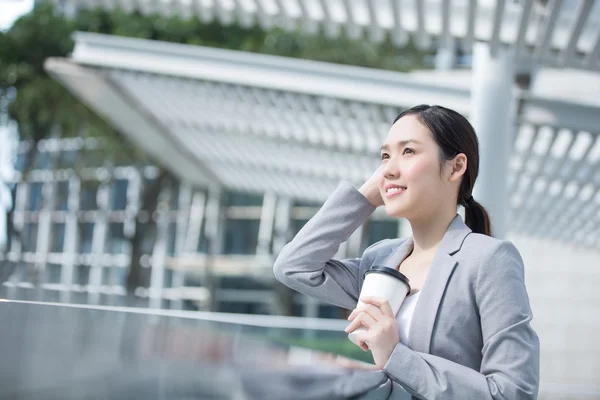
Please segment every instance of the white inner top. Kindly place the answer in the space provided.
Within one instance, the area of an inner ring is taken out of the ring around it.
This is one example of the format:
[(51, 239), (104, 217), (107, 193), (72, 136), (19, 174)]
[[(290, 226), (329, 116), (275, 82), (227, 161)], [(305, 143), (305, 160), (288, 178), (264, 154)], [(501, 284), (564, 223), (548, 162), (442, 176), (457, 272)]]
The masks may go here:
[(420, 293), (420, 291), (407, 297), (402, 304), (396, 316), (396, 319), (398, 323), (399, 329), (400, 342), (408, 346), (408, 341), (410, 332), (410, 328), (412, 319), (414, 312)]

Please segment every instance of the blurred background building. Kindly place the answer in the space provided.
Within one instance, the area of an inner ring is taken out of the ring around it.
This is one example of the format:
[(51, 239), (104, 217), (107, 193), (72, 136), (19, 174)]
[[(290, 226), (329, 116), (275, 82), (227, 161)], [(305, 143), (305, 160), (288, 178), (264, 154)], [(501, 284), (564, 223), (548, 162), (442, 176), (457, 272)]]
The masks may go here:
[[(600, 345), (594, 340), (600, 326), (600, 271), (600, 1), (385, 0), (109, 1), (44, 1), (0, 36), (2, 139), (16, 150), (3, 158), (16, 161), (16, 171), (3, 167), (0, 204), (8, 210), (6, 249), (0, 256), (4, 285), (16, 296), (24, 291), (41, 300), (269, 314), (340, 318), (345, 312), (288, 290), (274, 281), (271, 268), (278, 252), (315, 212), (341, 179), (360, 185), (379, 164), (379, 147), (397, 113), (419, 103), (440, 104), (466, 114), (479, 132), (482, 164), (475, 197), (491, 211), (496, 234), (514, 241), (525, 259), (527, 284), (542, 345), (542, 398), (600, 398)], [(406, 222), (389, 219), (380, 208), (340, 249), (336, 257), (355, 257), (376, 240), (410, 234)]]

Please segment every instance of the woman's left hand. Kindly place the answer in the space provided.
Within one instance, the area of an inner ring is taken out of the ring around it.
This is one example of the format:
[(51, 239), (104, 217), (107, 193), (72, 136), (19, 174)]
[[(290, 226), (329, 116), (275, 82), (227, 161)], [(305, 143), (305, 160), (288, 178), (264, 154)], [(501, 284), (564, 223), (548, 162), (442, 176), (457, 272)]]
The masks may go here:
[(344, 330), (348, 333), (353, 331), (362, 325), (368, 330), (357, 332), (356, 337), (359, 346), (365, 350), (370, 349), (372, 353), (375, 364), (378, 368), (383, 368), (388, 360), (399, 341), (399, 333), (396, 319), (392, 312), (391, 306), (386, 299), (377, 297), (366, 297), (359, 299), (366, 305), (353, 310), (348, 319), (353, 322)]

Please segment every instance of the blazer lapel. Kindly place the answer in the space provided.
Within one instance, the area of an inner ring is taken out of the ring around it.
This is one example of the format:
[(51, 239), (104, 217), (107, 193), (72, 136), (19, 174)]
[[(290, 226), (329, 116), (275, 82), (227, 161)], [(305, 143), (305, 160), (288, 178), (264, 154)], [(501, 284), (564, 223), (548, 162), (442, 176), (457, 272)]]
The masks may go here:
[(388, 256), (384, 262), (384, 266), (395, 269), (397, 269), (400, 264), (412, 251), (414, 242), (412, 237), (408, 237), (403, 243)]
[(461, 217), (457, 215), (448, 228), (446, 233), (434, 258), (428, 273), (415, 308), (410, 328), (409, 347), (414, 350), (425, 353), (429, 353), (430, 349), (431, 339), (440, 303), (443, 297), (449, 280), (457, 264), (453, 256), (460, 248), (465, 238), (471, 231), (464, 223)]

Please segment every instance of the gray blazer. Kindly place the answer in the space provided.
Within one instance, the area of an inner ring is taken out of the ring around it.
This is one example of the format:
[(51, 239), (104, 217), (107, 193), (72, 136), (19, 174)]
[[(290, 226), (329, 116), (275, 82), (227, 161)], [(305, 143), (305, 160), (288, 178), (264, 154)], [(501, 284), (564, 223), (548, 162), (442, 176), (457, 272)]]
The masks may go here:
[[(530, 324), (532, 313), (524, 281), (524, 265), (519, 253), (512, 243), (473, 233), (457, 215), (449, 227), (435, 256), (414, 312), (408, 346), (399, 343), (383, 370), (395, 385), (399, 385), (416, 399), (498, 399), (533, 399), (537, 397), (539, 382), (539, 339)], [(274, 265), (274, 273), (277, 280), (304, 294), (347, 309), (356, 307), (365, 272), (375, 263), (396, 268), (412, 248), (412, 239), (385, 239), (367, 248), (359, 259), (332, 260), (339, 247), (371, 214), (375, 209), (361, 193), (348, 183), (342, 181), (317, 213), (282, 250)]]

